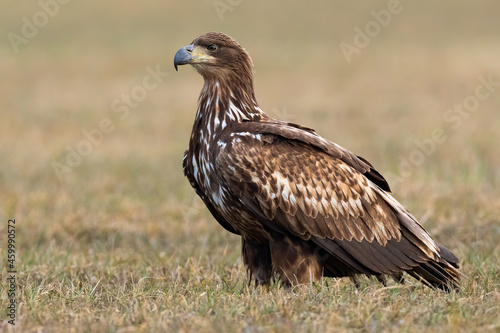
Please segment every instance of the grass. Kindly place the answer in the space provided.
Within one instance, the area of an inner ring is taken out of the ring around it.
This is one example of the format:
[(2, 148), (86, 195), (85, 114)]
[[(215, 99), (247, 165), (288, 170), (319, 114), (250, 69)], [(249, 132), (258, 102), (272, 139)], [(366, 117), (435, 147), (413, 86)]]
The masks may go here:
[[(500, 331), (500, 218), (499, 90), (493, 93), (466, 116), (457, 128), (443, 118), (444, 112), (473, 94), (481, 76), (500, 80), (497, 2), (423, 4), (403, 1), (404, 10), (348, 64), (339, 50), (339, 42), (353, 40), (355, 28), (371, 20), (370, 11), (386, 8), (387, 2), (355, 4), (323, 2), (311, 7), (292, 0), (285, 8), (266, 2), (242, 2), (220, 20), (210, 1), (194, 9), (186, 5), (149, 1), (125, 5), (115, 0), (97, 4), (73, 1), (67, 4), (15, 55), (6, 38), (1, 43), (0, 121), (0, 259), (5, 263), (7, 219), (16, 218), (17, 313), (16, 326), (9, 325), (3, 313), (8, 303), (5, 267), (0, 270), (0, 331), (47, 332), (158, 332), (167, 331), (198, 332), (383, 331), (411, 332)], [(171, 63), (176, 50), (207, 30), (222, 30), (234, 36), (250, 51), (256, 66), (256, 93), (262, 107), (272, 115), (313, 127), (322, 135), (369, 159), (384, 175), (393, 175), (393, 193), (425, 226), (433, 236), (459, 256), (465, 277), (461, 291), (449, 294), (429, 289), (409, 277), (405, 285), (391, 284), (386, 288), (366, 277), (359, 292), (345, 279), (323, 279), (321, 283), (289, 292), (274, 284), (268, 291), (250, 286), (239, 256), (240, 242), (217, 225), (182, 175), (181, 158), (188, 141), (202, 79), (188, 67), (174, 73)], [(74, 149), (85, 137), (82, 131), (96, 129), (105, 117), (115, 126), (61, 182), (54, 171), (52, 162), (65, 163), (68, 146)], [(113, 101), (142, 83), (147, 67), (158, 66), (169, 75), (123, 119), (110, 107)], [(35, 2), (0, 9), (2, 31), (20, 31), (23, 16), (30, 17), (41, 7)], [(448, 135), (421, 163), (403, 171), (402, 164), (437, 127)]]

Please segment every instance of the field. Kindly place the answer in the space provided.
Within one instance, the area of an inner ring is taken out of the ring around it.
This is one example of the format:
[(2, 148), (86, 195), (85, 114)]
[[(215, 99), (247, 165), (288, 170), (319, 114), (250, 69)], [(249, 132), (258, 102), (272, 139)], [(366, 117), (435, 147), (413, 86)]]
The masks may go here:
[[(116, 0), (100, 2), (42, 0), (0, 3), (0, 120), (0, 332), (20, 332), (475, 332), (500, 331), (500, 26), (498, 1), (443, 1), (438, 3), (410, 1), (317, 2), (290, 1), (280, 5), (264, 1), (205, 1), (194, 5), (170, 1), (125, 2)], [(172, 60), (176, 51), (204, 32), (214, 30), (229, 33), (248, 49), (254, 60), (256, 93), (261, 107), (273, 116), (315, 128), (318, 133), (368, 159), (389, 180), (394, 194), (438, 240), (459, 256), (465, 277), (460, 291), (449, 294), (424, 287), (409, 276), (405, 285), (391, 283), (386, 287), (365, 277), (359, 291), (346, 279), (323, 279), (321, 283), (292, 291), (272, 285), (269, 291), (251, 286), (239, 257), (240, 240), (219, 227), (182, 175), (181, 159), (188, 142), (203, 78), (186, 66), (175, 73)], [(8, 260), (8, 219), (15, 219), (15, 261)], [(15, 300), (16, 316), (8, 317), (10, 300)], [(15, 275), (15, 296), (9, 298), (10, 280)], [(11, 264), (17, 273), (8, 273)]]

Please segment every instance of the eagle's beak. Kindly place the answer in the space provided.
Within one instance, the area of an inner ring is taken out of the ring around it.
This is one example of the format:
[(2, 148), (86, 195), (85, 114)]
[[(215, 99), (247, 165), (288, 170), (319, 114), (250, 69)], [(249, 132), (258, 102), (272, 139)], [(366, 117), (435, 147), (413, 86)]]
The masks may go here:
[(177, 51), (174, 58), (174, 66), (177, 72), (177, 66), (180, 65), (200, 63), (205, 62), (214, 58), (207, 54), (204, 49), (198, 46), (194, 47), (191, 43), (191, 45), (186, 46)]
[(189, 64), (193, 58), (192, 59), (193, 45), (188, 45), (178, 50), (174, 58), (174, 66), (177, 72), (177, 66), (180, 65)]

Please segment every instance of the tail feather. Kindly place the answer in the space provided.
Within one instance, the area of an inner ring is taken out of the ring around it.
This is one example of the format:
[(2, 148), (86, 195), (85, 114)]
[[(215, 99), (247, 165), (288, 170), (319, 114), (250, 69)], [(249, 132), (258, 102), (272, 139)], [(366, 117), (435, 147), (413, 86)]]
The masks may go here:
[(452, 252), (442, 245), (438, 243), (439, 251), (442, 258), (451, 265), (456, 268), (459, 268), (458, 264), (459, 260), (458, 259)]
[(449, 292), (453, 290), (458, 290), (460, 286), (460, 278), (462, 275), (458, 270), (458, 263), (450, 263), (443, 258), (439, 262), (431, 261), (424, 263), (407, 272), (407, 273), (420, 280), (428, 286), (435, 287)]

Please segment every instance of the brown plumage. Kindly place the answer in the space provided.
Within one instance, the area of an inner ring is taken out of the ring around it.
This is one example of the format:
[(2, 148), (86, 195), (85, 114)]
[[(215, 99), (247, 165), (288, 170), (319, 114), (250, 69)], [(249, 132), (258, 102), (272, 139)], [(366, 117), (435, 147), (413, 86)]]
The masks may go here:
[(448, 249), (436, 242), (413, 216), (391, 196), (389, 185), (370, 163), (336, 144), (321, 137), (312, 129), (273, 119), (261, 110), (254, 96), (252, 62), (247, 52), (233, 39), (225, 34), (212, 32), (198, 37), (189, 45), (179, 50), (175, 56), (174, 65), (191, 64), (205, 79), (188, 148), (183, 159), (184, 172), (191, 184), (218, 222), (227, 230), (241, 236), (243, 261), (257, 284), (268, 284), (275, 275), (286, 285), (316, 281), (322, 276), (337, 277), (349, 276), (357, 285), (356, 275), (374, 275), (384, 284), (386, 274), (401, 282), (405, 271), (428, 285), (447, 290), (458, 287), (461, 274), (458, 270), (458, 259)]

